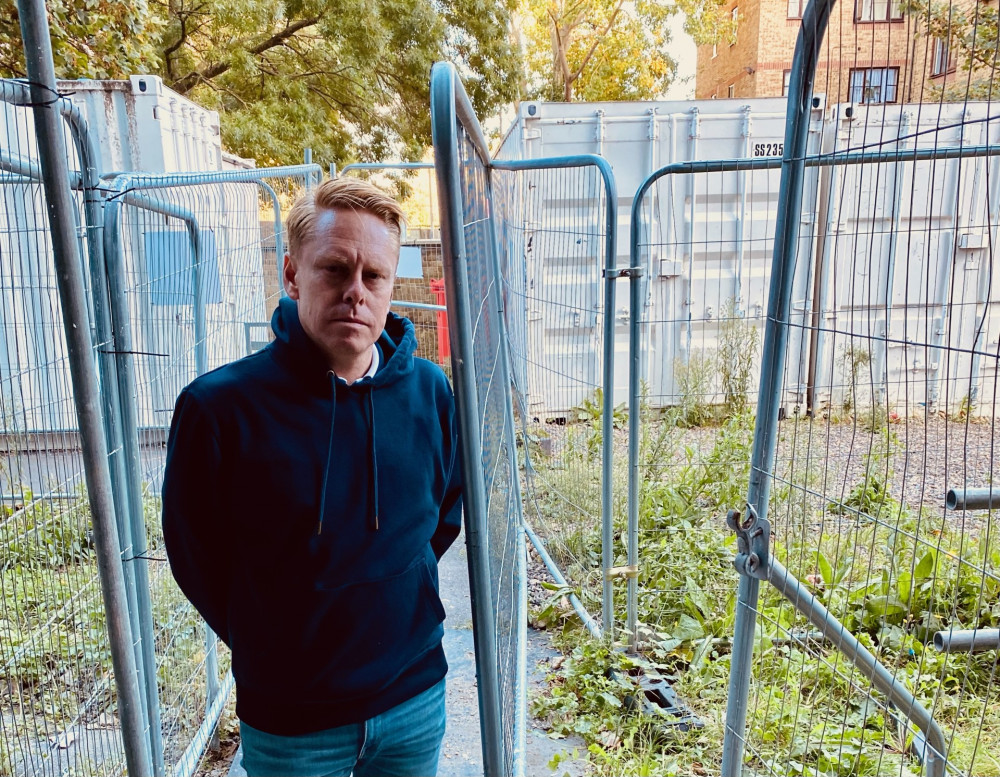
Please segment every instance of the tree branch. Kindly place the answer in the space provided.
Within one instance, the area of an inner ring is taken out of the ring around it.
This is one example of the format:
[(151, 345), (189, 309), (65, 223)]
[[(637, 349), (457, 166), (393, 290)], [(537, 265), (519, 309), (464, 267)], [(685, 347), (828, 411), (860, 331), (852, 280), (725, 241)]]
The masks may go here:
[[(232, 66), (232, 62), (218, 62), (194, 71), (168, 85), (173, 89), (181, 94), (185, 94), (203, 81), (208, 81), (228, 71)], [(259, 55), (282, 44), (301, 30), (314, 25), (320, 21), (320, 17), (313, 17), (287, 24), (285, 28), (258, 44), (247, 50), (252, 54)]]

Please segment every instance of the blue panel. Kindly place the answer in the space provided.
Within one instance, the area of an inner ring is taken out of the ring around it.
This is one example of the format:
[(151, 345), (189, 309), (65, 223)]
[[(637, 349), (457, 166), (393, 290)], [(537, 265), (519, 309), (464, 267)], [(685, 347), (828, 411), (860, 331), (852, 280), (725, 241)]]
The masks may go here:
[(400, 254), (397, 272), (397, 278), (423, 278), (422, 257), (421, 249), (416, 246), (403, 246), (400, 250)]
[[(194, 292), (191, 244), (186, 230), (152, 230), (145, 233), (145, 247), (146, 267), (152, 305), (192, 305), (194, 301)], [(201, 231), (201, 287), (203, 301), (207, 304), (221, 303), (221, 289), (214, 232)]]

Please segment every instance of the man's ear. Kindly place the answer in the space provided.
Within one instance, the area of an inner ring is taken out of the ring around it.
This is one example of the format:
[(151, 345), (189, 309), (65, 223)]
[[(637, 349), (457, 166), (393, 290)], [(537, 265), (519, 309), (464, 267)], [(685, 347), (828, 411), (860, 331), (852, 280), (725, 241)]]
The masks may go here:
[(289, 298), (295, 300), (299, 300), (299, 291), (296, 279), (297, 269), (295, 264), (290, 255), (286, 252), (284, 256), (282, 278), (285, 291)]

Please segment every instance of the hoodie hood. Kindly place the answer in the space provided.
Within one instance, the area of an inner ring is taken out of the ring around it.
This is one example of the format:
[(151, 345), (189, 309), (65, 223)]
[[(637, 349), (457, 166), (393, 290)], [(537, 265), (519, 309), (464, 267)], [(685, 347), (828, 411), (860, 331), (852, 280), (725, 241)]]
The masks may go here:
[[(304, 330), (298, 315), (297, 302), (288, 297), (282, 297), (271, 319), (271, 326), (276, 338), (269, 346), (276, 359), (299, 376), (313, 389), (327, 391), (329, 386), (329, 367), (323, 353)], [(417, 344), (413, 324), (409, 320), (391, 312), (387, 316), (384, 329), (376, 343), (381, 355), (380, 365), (374, 378), (357, 381), (353, 386), (371, 385), (377, 387), (393, 383), (410, 374), (414, 368), (414, 358)]]

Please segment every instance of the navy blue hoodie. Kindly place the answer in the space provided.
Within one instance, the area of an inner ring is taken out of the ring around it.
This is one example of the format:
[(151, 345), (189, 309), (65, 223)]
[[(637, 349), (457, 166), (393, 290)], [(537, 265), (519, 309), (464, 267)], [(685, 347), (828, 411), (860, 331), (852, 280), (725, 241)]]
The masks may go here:
[(217, 634), (232, 648), (238, 717), (253, 728), (279, 735), (301, 734), (365, 720), (417, 695), (442, 679), (448, 669), (441, 644), (444, 613), (438, 593), (437, 561), (459, 533), (461, 482), (453, 395), (445, 375), (436, 365), (414, 356), (416, 344), (412, 323), (391, 313), (377, 345), (382, 356), (377, 374), (348, 386), (329, 373), (322, 355), (302, 329), (293, 300), (283, 298), (271, 321), (277, 339), (261, 351), (195, 379), (178, 397), (169, 439), (163, 494), (163, 532), (172, 571), (180, 587)]

